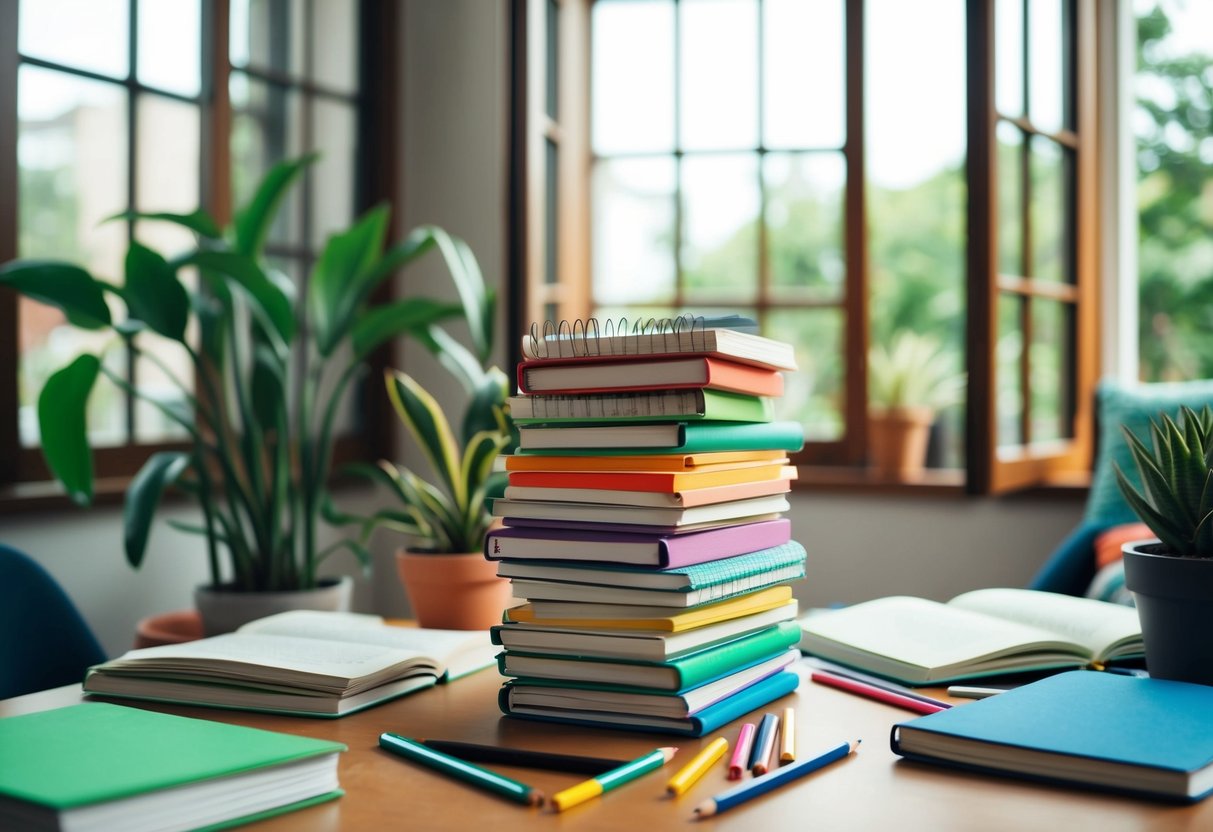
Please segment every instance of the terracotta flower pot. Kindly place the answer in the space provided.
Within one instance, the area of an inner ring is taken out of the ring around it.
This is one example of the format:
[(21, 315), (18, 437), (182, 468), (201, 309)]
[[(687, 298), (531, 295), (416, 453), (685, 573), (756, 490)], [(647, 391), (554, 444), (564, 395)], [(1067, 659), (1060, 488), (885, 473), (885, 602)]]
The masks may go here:
[(899, 480), (911, 480), (920, 476), (923, 470), (930, 428), (934, 418), (933, 409), (924, 407), (899, 407), (884, 409), (873, 409), (869, 414), (868, 430), (870, 462), (877, 471), (886, 477)]
[(496, 564), (486, 560), (482, 552), (459, 554), (430, 554), (401, 549), (396, 552), (397, 572), (403, 584), (415, 617), (421, 627), (445, 629), (485, 629), (500, 623), (503, 610), (513, 604), (509, 581), (496, 575)]
[(1145, 642), (1147, 668), (1151, 677), (1213, 685), (1213, 559), (1175, 556), (1167, 553), (1156, 539), (1125, 543), (1123, 549), (1126, 587), (1133, 592)]
[(340, 611), (349, 611), (353, 584), (351, 578), (345, 577), (322, 579), (316, 589), (278, 592), (237, 592), (226, 588), (207, 585), (197, 587), (195, 591), (195, 604), (202, 618), (204, 632), (208, 636), (229, 632), (250, 621), (281, 612), (297, 609)]

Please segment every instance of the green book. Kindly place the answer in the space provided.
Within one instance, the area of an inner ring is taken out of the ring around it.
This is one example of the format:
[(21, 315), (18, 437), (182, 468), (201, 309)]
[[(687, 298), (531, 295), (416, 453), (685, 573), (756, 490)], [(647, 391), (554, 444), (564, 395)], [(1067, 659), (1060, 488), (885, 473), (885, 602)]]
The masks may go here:
[(781, 623), (763, 630), (665, 662), (630, 662), (622, 660), (559, 656), (505, 651), (498, 658), (501, 675), (532, 680), (546, 680), (605, 685), (614, 689), (637, 688), (678, 692), (696, 688), (749, 667), (764, 663), (784, 654), (800, 639), (799, 624), (793, 621)]
[(293, 810), (338, 797), (337, 759), (346, 746), (339, 743), (102, 703), (87, 703), (0, 720), (0, 829), (190, 829), (228, 825)]
[(653, 392), (554, 395), (542, 394), (513, 396), (508, 400), (513, 420), (519, 424), (601, 423), (659, 421), (689, 421), (708, 420), (746, 422), (770, 422), (773, 417), (773, 400), (769, 398), (704, 389), (688, 389)]
[(803, 425), (799, 422), (787, 421), (757, 423), (745, 422), (703, 421), (691, 423), (674, 422), (601, 425), (524, 426), (519, 428), (519, 452), (545, 454), (557, 452), (563, 455), (613, 455), (775, 450), (794, 452), (801, 449), (804, 443)]

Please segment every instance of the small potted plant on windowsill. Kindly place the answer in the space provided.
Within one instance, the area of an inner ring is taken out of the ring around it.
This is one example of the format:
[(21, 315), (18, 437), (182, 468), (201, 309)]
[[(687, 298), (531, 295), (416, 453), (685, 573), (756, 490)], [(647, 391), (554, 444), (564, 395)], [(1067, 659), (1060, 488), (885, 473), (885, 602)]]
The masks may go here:
[[(281, 199), (314, 158), (305, 157), (273, 167), (226, 233), (202, 209), (190, 214), (123, 214), (128, 219), (171, 222), (193, 231), (200, 240), (196, 248), (170, 260), (135, 241), (128, 247), (123, 285), (110, 284), (66, 262), (17, 260), (0, 267), (0, 284), (63, 311), (71, 325), (105, 332), (161, 368), (181, 389), (181, 405), (171, 405), (110, 371), (96, 355), (85, 353), (49, 377), (40, 394), (38, 408), (43, 451), (50, 468), (76, 503), (89, 505), (93, 491), (92, 455), (84, 417), (87, 401), (100, 375), (159, 410), (188, 434), (187, 450), (154, 453), (127, 487), (124, 512), (126, 559), (136, 569), (144, 560), (153, 517), (166, 489), (173, 485), (195, 497), (202, 514), (199, 524), (171, 524), (205, 538), (211, 581), (195, 594), (207, 633), (222, 632), (255, 617), (298, 606), (346, 608), (351, 581), (320, 578), (319, 567), (330, 554), (346, 548), (369, 566), (369, 553), (353, 538), (322, 547), (317, 537), (320, 514), (327, 503), (334, 428), (339, 405), (373, 350), (393, 337), (409, 333), (438, 349), (426, 332), (436, 321), (459, 315), (478, 325), (486, 310), (461, 291), (462, 305), (421, 298), (376, 303), (371, 296), (378, 285), (428, 250), (438, 247), (452, 272), (462, 270), (467, 246), (434, 227), (418, 227), (400, 244), (385, 248), (389, 208), (380, 205), (328, 240), (303, 292), (266, 265), (263, 246)], [(139, 350), (138, 334), (150, 330), (172, 342), (188, 356), (199, 391), (177, 379), (156, 352)], [(201, 277), (199, 289), (189, 290), (178, 273), (193, 267)], [(110, 300), (126, 310), (121, 320), (111, 316)]]
[(888, 348), (874, 344), (869, 353), (868, 365), (869, 377), (869, 460), (879, 474), (890, 479), (905, 481), (917, 478), (923, 470), (929, 431), (939, 410), (960, 401), (964, 385), (965, 374), (955, 369), (951, 359), (941, 348), (937, 340), (904, 329), (894, 335)]
[(1123, 430), (1141, 479), (1140, 490), (1119, 467), (1115, 468), (1118, 484), (1129, 505), (1159, 539), (1126, 543), (1123, 548), (1126, 587), (1133, 592), (1142, 628), (1148, 670), (1153, 677), (1213, 685), (1213, 410), (1207, 406), (1199, 413), (1184, 406), (1175, 420), (1163, 413), (1158, 423), (1151, 419), (1149, 447), (1128, 429)]

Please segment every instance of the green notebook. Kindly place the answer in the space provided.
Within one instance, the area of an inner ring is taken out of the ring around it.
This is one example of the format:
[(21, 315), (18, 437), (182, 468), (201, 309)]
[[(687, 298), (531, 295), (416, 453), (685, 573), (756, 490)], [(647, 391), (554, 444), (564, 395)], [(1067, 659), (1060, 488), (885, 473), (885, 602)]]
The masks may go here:
[(215, 828), (287, 811), (338, 797), (337, 758), (346, 747), (338, 743), (102, 703), (82, 704), (0, 720), (0, 829), (120, 829), (124, 831)]

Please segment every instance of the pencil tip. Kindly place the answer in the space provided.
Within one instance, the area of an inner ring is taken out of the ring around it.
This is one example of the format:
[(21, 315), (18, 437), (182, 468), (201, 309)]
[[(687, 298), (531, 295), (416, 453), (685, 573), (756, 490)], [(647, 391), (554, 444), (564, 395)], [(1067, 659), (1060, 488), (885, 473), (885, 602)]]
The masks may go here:
[(662, 753), (665, 760), (667, 762), (673, 758), (678, 750), (678, 747), (663, 747), (659, 749)]

